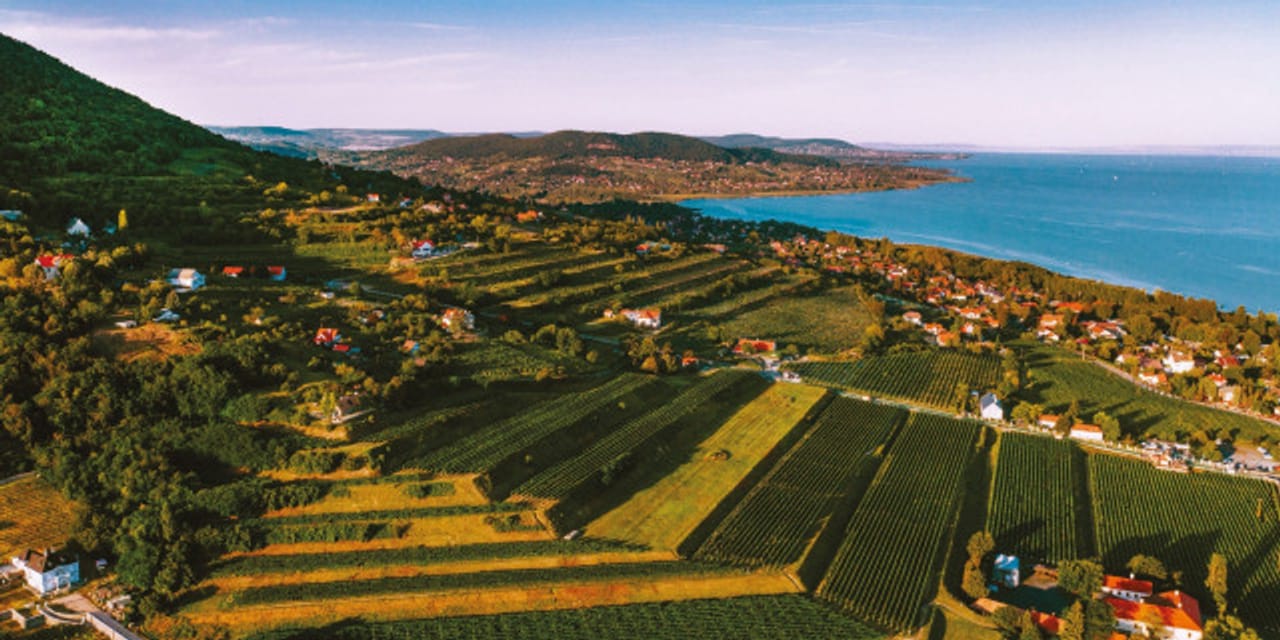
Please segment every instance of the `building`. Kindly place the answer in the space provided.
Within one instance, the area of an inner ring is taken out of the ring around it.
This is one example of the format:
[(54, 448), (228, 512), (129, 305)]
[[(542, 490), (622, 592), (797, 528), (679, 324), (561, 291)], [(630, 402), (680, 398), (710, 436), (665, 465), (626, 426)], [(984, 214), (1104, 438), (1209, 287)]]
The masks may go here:
[(921, 326), (923, 323), (923, 319), (922, 314), (918, 311), (908, 311), (904, 313), (902, 317), (904, 321), (917, 326)]
[(625, 309), (620, 312), (621, 315), (635, 326), (640, 328), (651, 329), (658, 329), (661, 325), (661, 309)]
[(372, 203), (380, 203), (380, 194), (376, 193), (367, 193), (366, 198), (367, 202)]
[(1050, 414), (1043, 414), (1038, 417), (1037, 424), (1041, 427), (1047, 429), (1055, 429), (1060, 419), (1060, 415)]
[(429, 238), (422, 240), (416, 240), (411, 243), (411, 256), (415, 258), (427, 258), (433, 256), (435, 249), (435, 245)]
[(162, 308), (155, 317), (151, 318), (153, 322), (164, 323), (169, 323), (176, 322), (181, 319), (181, 315), (168, 308)]
[(27, 585), (39, 594), (44, 595), (60, 589), (65, 589), (80, 582), (79, 559), (73, 556), (50, 549), (42, 551), (26, 550), (21, 555), (13, 557), (12, 564), (22, 570)]
[(1104, 435), (1102, 429), (1096, 425), (1080, 423), (1072, 426), (1068, 436), (1071, 438), (1084, 441), (1093, 441), (1100, 442), (1104, 441)]
[(777, 345), (775, 341), (740, 338), (733, 349), (733, 353), (738, 354), (750, 354), (771, 353), (777, 350)]
[(24, 216), (23, 212), (19, 210), (0, 210), (0, 217), (9, 222), (16, 222), (22, 219)]
[(980, 398), (980, 414), (983, 419), (992, 420), (1004, 420), (1004, 410), (998, 398), (992, 393), (987, 393)]
[(339, 331), (334, 328), (321, 328), (317, 330), (312, 343), (318, 346), (330, 347), (340, 341), (341, 337)]
[(267, 266), (266, 269), (270, 280), (279, 282), (281, 281), (285, 281), (287, 275), (285, 266)]
[(45, 254), (37, 257), (34, 263), (42, 269), (46, 280), (52, 280), (58, 276), (62, 264), (74, 258), (73, 254)]
[[(1200, 640), (1204, 634), (1198, 601), (1180, 591), (1175, 590), (1154, 595), (1142, 602), (1135, 602), (1121, 598), (1109, 597), (1105, 599), (1113, 608), (1116, 615), (1116, 629), (1124, 633), (1150, 635), (1167, 640)], [(1154, 621), (1159, 621), (1159, 626), (1154, 629), (1149, 628)]]
[(1101, 590), (1108, 596), (1134, 602), (1143, 602), (1154, 594), (1153, 583), (1143, 580), (1106, 575)]
[(446, 329), (453, 331), (470, 331), (474, 330), (475, 324), (474, 314), (464, 309), (456, 307), (452, 307), (445, 310), (441, 317), (440, 324)]
[(1012, 589), (1016, 589), (1020, 583), (1020, 562), (1017, 556), (1011, 555), (999, 554), (996, 558), (993, 567), (992, 577), (993, 581), (1005, 587)]
[(1185, 373), (1191, 371), (1196, 365), (1194, 357), (1184, 352), (1172, 351), (1163, 360), (1164, 369), (1170, 373), (1176, 374)]
[(175, 268), (170, 271), (166, 279), (169, 284), (181, 290), (193, 291), (202, 287), (206, 284), (205, 276), (197, 271), (193, 268)]
[(91, 233), (90, 227), (81, 219), (77, 217), (71, 220), (66, 231), (68, 235), (84, 237), (87, 238)]
[(223, 267), (222, 272), (222, 276), (233, 278), (240, 278), (244, 273), (245, 269), (243, 266), (233, 265), (228, 265)]

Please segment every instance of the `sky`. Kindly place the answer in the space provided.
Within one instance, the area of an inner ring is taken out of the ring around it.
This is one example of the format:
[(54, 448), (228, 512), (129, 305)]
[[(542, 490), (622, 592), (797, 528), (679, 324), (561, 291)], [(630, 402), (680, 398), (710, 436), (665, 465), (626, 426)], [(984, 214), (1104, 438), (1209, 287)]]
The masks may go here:
[(1024, 148), (1154, 145), (1280, 145), (1280, 1), (886, 1), (726, 2), (649, 0), (440, 2), (403, 0), (298, 2), (285, 0), (147, 1), (0, 0), (0, 32), (32, 44), (84, 72), (198, 124), (437, 129), (448, 131), (654, 130), (703, 135), (743, 132), (907, 144), (955, 143)]

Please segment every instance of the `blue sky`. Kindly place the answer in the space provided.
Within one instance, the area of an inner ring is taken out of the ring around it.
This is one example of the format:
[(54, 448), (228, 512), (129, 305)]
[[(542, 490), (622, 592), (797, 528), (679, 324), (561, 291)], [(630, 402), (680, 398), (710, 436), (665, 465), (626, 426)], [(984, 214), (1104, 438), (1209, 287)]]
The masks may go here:
[(1280, 2), (1038, 2), (1028, 1), (808, 2), (447, 2), (124, 1), (0, 0), (0, 32), (31, 43), (82, 70), (191, 120), (206, 124), (269, 124), (296, 127), (436, 128), (451, 131), (590, 129), (718, 134), (746, 131), (786, 136), (833, 136), (861, 142), (966, 143), (1034, 148), (1150, 144), (1280, 144)]

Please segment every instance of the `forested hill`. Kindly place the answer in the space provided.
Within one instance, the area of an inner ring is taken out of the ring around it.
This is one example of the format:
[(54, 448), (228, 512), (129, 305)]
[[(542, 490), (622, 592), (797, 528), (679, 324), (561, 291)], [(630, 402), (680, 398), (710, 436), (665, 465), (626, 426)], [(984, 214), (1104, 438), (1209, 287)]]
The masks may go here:
[(567, 130), (536, 137), (518, 137), (507, 134), (490, 134), (475, 136), (441, 138), (383, 152), (388, 157), (411, 156), (430, 158), (478, 159), (492, 157), (511, 159), (543, 158), (562, 159), (589, 157), (626, 157), (644, 159), (741, 164), (748, 162), (788, 162), (817, 165), (830, 164), (827, 160), (805, 156), (795, 156), (761, 148), (724, 148), (696, 138), (671, 133), (651, 132), (624, 134)]
[(399, 148), (360, 154), (350, 159), (358, 166), (388, 170), (432, 184), (467, 190), (483, 190), (509, 197), (536, 197), (552, 203), (605, 201), (614, 199), (677, 200), (685, 197), (841, 191), (859, 191), (914, 187), (954, 179), (945, 171), (886, 163), (850, 163), (813, 155), (795, 155), (762, 148), (724, 148), (696, 138), (668, 133), (622, 134), (574, 131), (562, 131), (535, 137), (493, 134), (435, 139)]
[(260, 208), (267, 189), (287, 185), (268, 194), (282, 204), (301, 201), (344, 183), (349, 190), (370, 190), (394, 193), (421, 188), (391, 175), (345, 169), (338, 172), (324, 165), (252, 150), (150, 105), (139, 98), (95, 80), (31, 46), (0, 34), (0, 203), (0, 208), (24, 210), (37, 226), (60, 226), (72, 215), (84, 218), (94, 229), (116, 216), (119, 209), (127, 208), (132, 227), (184, 228), (183, 221), (216, 219), (220, 213), (231, 217), (250, 207)]
[(843, 140), (831, 138), (783, 138), (744, 133), (721, 136), (701, 136), (701, 140), (722, 147), (733, 149), (747, 148), (766, 149), (790, 155), (817, 156), (844, 161), (863, 162), (900, 162), (923, 159), (943, 159), (960, 157), (959, 154), (923, 153), (910, 151), (873, 149), (853, 144)]

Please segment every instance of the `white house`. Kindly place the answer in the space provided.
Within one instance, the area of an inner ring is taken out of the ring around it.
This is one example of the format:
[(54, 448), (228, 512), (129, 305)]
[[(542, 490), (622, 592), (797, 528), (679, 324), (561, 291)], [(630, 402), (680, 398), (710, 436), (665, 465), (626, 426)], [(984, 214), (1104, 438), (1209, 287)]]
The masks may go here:
[(179, 314), (167, 308), (162, 308), (156, 316), (152, 320), (153, 322), (164, 323), (168, 323), (177, 322), (181, 317)]
[(1189, 354), (1182, 352), (1172, 351), (1163, 360), (1163, 364), (1166, 371), (1175, 374), (1185, 373), (1191, 371), (1196, 365), (1194, 357)]
[(66, 231), (68, 235), (87, 237), (90, 235), (91, 231), (89, 226), (80, 218), (77, 217), (72, 219), (68, 226)]
[(12, 564), (23, 571), (26, 583), (41, 596), (53, 591), (67, 588), (80, 582), (79, 561), (75, 557), (49, 549), (43, 551), (27, 550), (20, 555), (12, 558)]
[(639, 309), (637, 310), (625, 309), (621, 311), (621, 315), (629, 321), (635, 326), (640, 328), (657, 329), (661, 327), (661, 313), (660, 309)]
[[(1113, 597), (1105, 598), (1106, 602), (1113, 607), (1116, 617), (1116, 629), (1125, 633), (1148, 635), (1153, 632), (1157, 638), (1165, 640), (1201, 640), (1203, 633), (1202, 621), (1198, 602), (1193, 598), (1180, 591), (1175, 590), (1158, 594), (1139, 602)], [(1149, 624), (1158, 619), (1160, 626), (1150, 630)]]
[(1134, 602), (1143, 602), (1154, 594), (1153, 583), (1143, 580), (1107, 575), (1104, 579), (1101, 591), (1108, 596)]
[(22, 211), (18, 210), (0, 210), (0, 218), (10, 222), (16, 222), (22, 219), (24, 215)]
[(435, 250), (435, 245), (431, 240), (427, 239), (423, 240), (418, 240), (413, 242), (411, 256), (415, 258), (427, 258), (432, 256)]
[(1100, 442), (1104, 441), (1104, 435), (1102, 430), (1099, 426), (1090, 424), (1077, 424), (1072, 426), (1068, 436), (1072, 438), (1085, 441), (1093, 441)]
[(205, 276), (197, 271), (193, 268), (175, 268), (170, 271), (166, 279), (169, 284), (180, 289), (195, 290), (205, 285), (206, 281)]
[(987, 393), (980, 398), (980, 414), (983, 419), (994, 420), (1004, 420), (1004, 409), (1000, 403), (999, 398), (992, 393)]
[(451, 331), (472, 331), (475, 327), (475, 321), (474, 314), (464, 309), (456, 307), (452, 307), (445, 310), (441, 317), (441, 325), (445, 328)]

